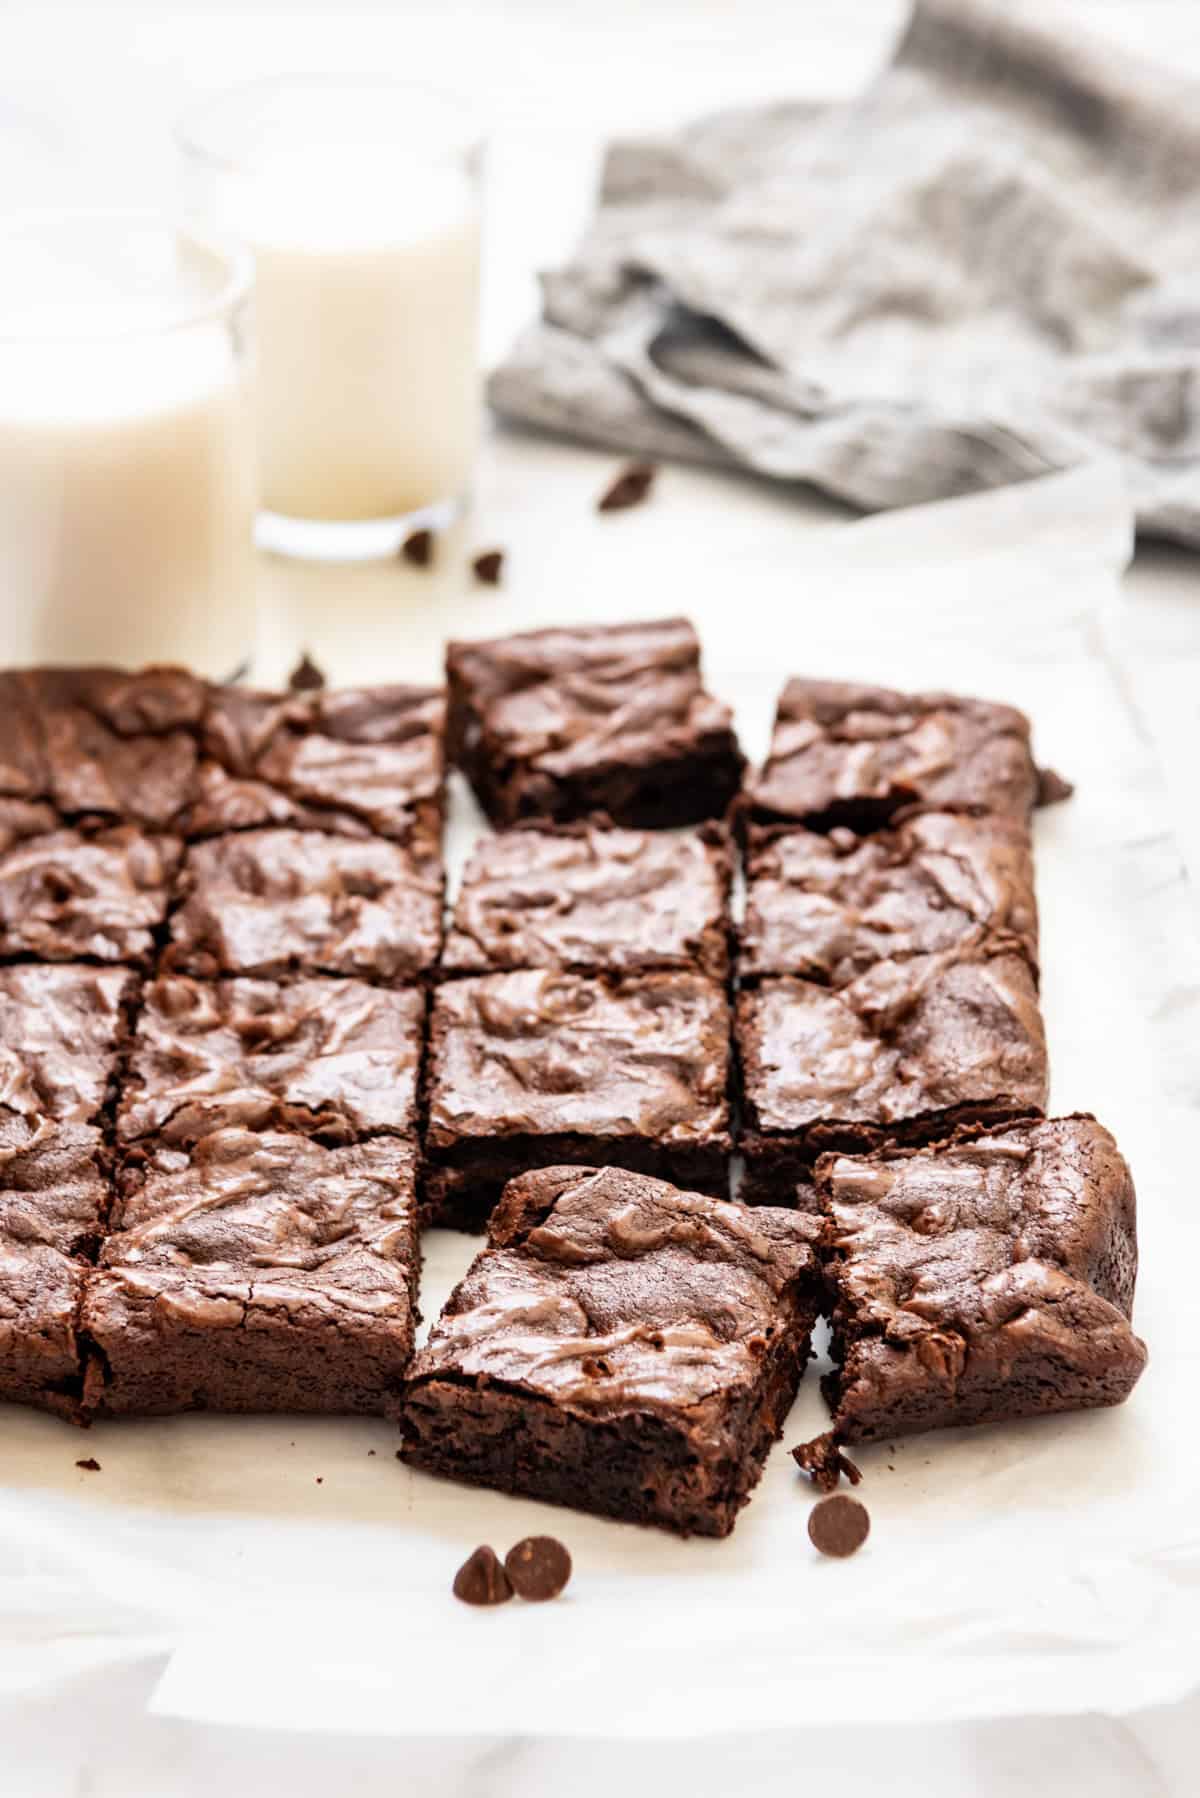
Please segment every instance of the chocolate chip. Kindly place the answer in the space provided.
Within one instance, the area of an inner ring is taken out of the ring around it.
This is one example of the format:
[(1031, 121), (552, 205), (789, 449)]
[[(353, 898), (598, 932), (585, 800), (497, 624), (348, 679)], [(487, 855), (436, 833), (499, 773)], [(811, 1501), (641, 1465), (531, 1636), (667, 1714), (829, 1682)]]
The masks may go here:
[(861, 1502), (845, 1494), (838, 1494), (820, 1500), (813, 1508), (808, 1521), (808, 1532), (813, 1545), (824, 1555), (842, 1558), (854, 1554), (866, 1541), (870, 1528), (869, 1512)]
[(75, 1464), (77, 1468), (87, 1471), (101, 1471), (101, 1464), (93, 1457), (88, 1457), (90, 1458), (78, 1460)]
[(1051, 768), (1038, 769), (1038, 789), (1036, 803), (1038, 807), (1046, 807), (1070, 798), (1075, 790), (1074, 785)]
[(483, 584), (492, 585), (499, 584), (504, 559), (502, 551), (492, 550), (480, 554), (473, 559), (472, 568), (477, 579)]
[(828, 1432), (810, 1441), (802, 1444), (791, 1451), (793, 1458), (802, 1471), (810, 1477), (814, 1485), (823, 1493), (834, 1492), (843, 1474), (852, 1485), (858, 1485), (862, 1478), (861, 1470), (840, 1450), (833, 1432)]
[(326, 686), (326, 676), (305, 651), (289, 677), (288, 685), (290, 690), (297, 693), (320, 690)]
[(537, 1602), (553, 1599), (559, 1595), (570, 1579), (572, 1566), (570, 1554), (563, 1544), (553, 1537), (535, 1536), (523, 1539), (511, 1548), (505, 1559), (505, 1570), (513, 1588), (522, 1599)]
[(430, 565), (433, 558), (434, 539), (431, 530), (422, 528), (411, 532), (400, 547), (403, 558), (413, 565), (424, 568)]
[(649, 493), (657, 473), (655, 465), (648, 463), (631, 463), (621, 470), (597, 503), (597, 510), (604, 512), (630, 508), (643, 502)]
[(491, 1546), (479, 1546), (458, 1571), (453, 1582), (453, 1594), (465, 1603), (481, 1606), (495, 1605), (508, 1601), (513, 1595), (513, 1588), (506, 1571)]

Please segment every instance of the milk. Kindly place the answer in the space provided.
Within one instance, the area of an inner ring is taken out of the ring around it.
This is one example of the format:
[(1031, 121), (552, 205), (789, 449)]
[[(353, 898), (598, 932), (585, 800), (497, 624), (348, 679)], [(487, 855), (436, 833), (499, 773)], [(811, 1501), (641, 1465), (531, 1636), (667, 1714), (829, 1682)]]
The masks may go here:
[(163, 329), (163, 300), (149, 289), (120, 298), (101, 282), (91, 297), (79, 266), (63, 269), (64, 302), (29, 306), (27, 317), (0, 312), (0, 660), (8, 662), (183, 662), (217, 677), (229, 674), (252, 648), (254, 587), (252, 534), (256, 489), (250, 397), (224, 317)]
[(454, 169), (417, 168), (365, 183), (323, 158), (310, 164), (292, 157), (283, 168), (257, 170), (252, 179), (236, 184), (222, 221), (254, 250), (259, 352), (259, 445), (262, 504), (268, 511), (294, 520), (351, 521), (388, 519), (457, 498), (466, 491), (477, 446), (480, 417), (477, 334), (481, 219), (467, 176)]

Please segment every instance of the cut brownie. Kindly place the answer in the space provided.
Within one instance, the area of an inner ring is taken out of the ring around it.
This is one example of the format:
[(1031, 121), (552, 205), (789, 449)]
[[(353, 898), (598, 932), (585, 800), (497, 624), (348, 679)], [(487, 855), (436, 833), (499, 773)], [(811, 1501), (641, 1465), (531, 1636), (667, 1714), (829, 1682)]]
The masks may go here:
[(613, 1164), (674, 1179), (705, 1191), (725, 1193), (729, 1148), (729, 1010), (722, 985), (699, 974), (655, 973), (614, 984), (559, 971), (533, 970), (448, 981), (434, 995), (429, 1056), (425, 1188), (428, 1205), (447, 1222), (479, 1228), (508, 1178), (532, 1166), (566, 1163)]
[(0, 1129), (0, 1399), (36, 1404), (74, 1418), (80, 1414), (81, 1360), (77, 1323), (87, 1272), (87, 1257), (95, 1252), (110, 1200), (100, 1132), (87, 1125), (50, 1123), (43, 1120), (29, 1140), (13, 1143), (9, 1129)]
[(417, 832), (435, 841), (440, 829), (444, 775), (445, 701), (440, 690), (400, 686), (279, 694), (234, 687), (213, 690), (206, 710), (196, 799), (184, 820), (190, 836), (272, 825), (318, 828), (351, 835), (381, 834), (407, 841)]
[(57, 827), (56, 817), (50, 807), (0, 801), (0, 957), (30, 956), (43, 961), (84, 960), (145, 966), (155, 951), (154, 931), (162, 925), (181, 852), (179, 839), (167, 835), (148, 836), (134, 826), (116, 826), (87, 834)]
[(411, 989), (389, 991), (351, 979), (308, 978), (284, 984), (259, 978), (198, 982), (185, 976), (162, 976), (147, 989), (125, 1077), (117, 1119), (118, 1136), (125, 1142), (145, 1139), (185, 1146), (217, 1129), (234, 1126), (294, 1131), (337, 1143), (380, 1132), (416, 1134), (416, 1088), (425, 1010), (424, 993)]
[(1109, 1132), (1087, 1115), (1015, 1123), (1003, 1130), (912, 1152), (885, 1153), (862, 1159), (832, 1156), (819, 1163), (817, 1180), (828, 1222), (828, 1273), (835, 1292), (832, 1351), (836, 1370), (826, 1381), (838, 1439), (850, 1441), (1118, 1403), (1128, 1395), (1147, 1362), (1145, 1347), (1129, 1328), (1137, 1264), (1135, 1196), (1130, 1172)]
[(186, 900), (171, 921), (170, 969), (208, 977), (222, 973), (278, 975), (294, 971), (356, 975), (388, 980), (414, 976), (434, 967), (441, 942), (442, 874), (437, 838), (420, 835), (407, 845), (380, 838), (348, 838), (290, 829), (251, 830), (190, 845), (180, 883)]
[(891, 1139), (913, 1142), (944, 1135), (958, 1122), (988, 1122), (1043, 1109), (1048, 1089), (1045, 1038), (1032, 974), (1023, 956), (1008, 953), (977, 960), (946, 953), (878, 964), (839, 990), (795, 979), (773, 978), (739, 995), (737, 1026), (743, 1085), (745, 1178), (742, 1197), (753, 1203), (788, 1203), (800, 1188), (802, 1204), (814, 1204), (806, 1182), (816, 1157), (825, 1150), (867, 1151)]
[(139, 988), (136, 976), (124, 970), (70, 964), (48, 965), (25, 964), (0, 968), (0, 1130), (11, 1144), (30, 1143), (46, 1120), (75, 1124), (97, 1122), (111, 1096), (120, 1048), (128, 1031), (129, 1014)]
[(824, 835), (804, 830), (752, 831), (748, 854), (748, 894), (739, 965), (743, 980), (779, 973), (842, 986), (880, 961), (949, 950), (993, 954), (1012, 949), (1037, 969), (1037, 916), (1030, 837), (1025, 823), (1005, 817), (928, 813), (914, 817), (892, 830), (861, 838), (842, 827)]
[(412, 1345), (419, 1252), (412, 1148), (398, 1138), (381, 1137), (352, 1147), (329, 1149), (301, 1137), (230, 1129), (209, 1135), (191, 1153), (162, 1147), (131, 1175), (85, 1298), (80, 1321), (89, 1349), (83, 1400), (91, 1412), (161, 1414), (193, 1409), (381, 1414), (396, 1408)]
[(682, 1533), (727, 1535), (753, 1488), (795, 1396), (820, 1300), (810, 1221), (774, 1208), (755, 1212), (618, 1169), (558, 1167), (514, 1179), (492, 1220), (489, 1244), (452, 1296), (412, 1371), (402, 1415), (404, 1460), (438, 1474)]
[(975, 813), (993, 812), (1027, 820), (1039, 788), (1027, 718), (1013, 707), (941, 693), (911, 694), (845, 683), (792, 679), (781, 695), (770, 754), (761, 772), (748, 786), (747, 811), (760, 822), (794, 821), (824, 831), (840, 824), (864, 832), (880, 828), (911, 804)]
[(509, 831), (483, 841), (467, 866), (443, 956), (443, 971), (456, 974), (542, 967), (625, 974), (662, 969), (697, 969), (724, 981), (729, 967), (729, 899), (732, 869), (727, 840), (718, 826), (676, 835), (583, 825)]
[(486, 812), (498, 827), (529, 819), (576, 819), (603, 812), (619, 825), (650, 827), (687, 824), (723, 814), (740, 786), (742, 766), (730, 711), (702, 688), (699, 639), (687, 619), (676, 618), (650, 623), (538, 631), (487, 642), (448, 645), (451, 755), (468, 775)]
[(192, 797), (197, 761), (196, 732), (203, 714), (206, 685), (182, 669), (161, 668), (129, 673), (101, 667), (32, 669), (0, 675), (0, 707), (13, 714), (6, 729), (11, 740), (0, 748), (5, 794), (19, 798), (48, 800), (65, 821), (86, 819), (131, 823), (150, 829), (170, 829)]

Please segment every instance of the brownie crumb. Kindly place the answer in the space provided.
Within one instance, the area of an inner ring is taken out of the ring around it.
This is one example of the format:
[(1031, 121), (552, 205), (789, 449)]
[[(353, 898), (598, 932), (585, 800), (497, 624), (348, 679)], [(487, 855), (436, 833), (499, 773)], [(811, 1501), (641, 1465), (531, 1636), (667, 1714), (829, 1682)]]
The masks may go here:
[(423, 528), (411, 532), (405, 539), (401, 547), (401, 554), (406, 561), (415, 566), (425, 568), (432, 563), (434, 543), (433, 534), (430, 530)]
[(486, 585), (497, 585), (500, 581), (504, 559), (503, 551), (491, 550), (477, 555), (472, 562), (472, 568), (477, 580)]
[(841, 1450), (833, 1432), (827, 1432), (811, 1441), (801, 1444), (790, 1452), (799, 1467), (822, 1493), (834, 1492), (843, 1474), (855, 1487), (862, 1481), (861, 1470)]
[(1069, 799), (1075, 791), (1073, 784), (1055, 770), (1050, 768), (1040, 768), (1037, 773), (1038, 782), (1036, 802), (1037, 807), (1046, 807)]
[(376, 1451), (373, 1449), (367, 1450), (368, 1457), (372, 1457), (376, 1455)]
[(101, 1465), (98, 1460), (93, 1457), (79, 1460), (75, 1463), (77, 1468), (91, 1472), (96, 1472), (101, 1471)]
[(630, 508), (642, 503), (648, 496), (655, 479), (657, 470), (653, 463), (631, 463), (621, 470), (596, 504), (600, 513)]
[(481, 1606), (489, 1606), (506, 1602), (513, 1597), (513, 1587), (506, 1571), (491, 1546), (483, 1545), (476, 1549), (455, 1575), (453, 1586), (454, 1595), (465, 1603)]
[(323, 1476), (316, 1476), (315, 1483), (319, 1484), (323, 1484)]
[(321, 690), (326, 684), (326, 677), (306, 650), (289, 677), (288, 685), (290, 690), (296, 693)]
[(855, 1553), (867, 1539), (870, 1528), (869, 1512), (861, 1502), (844, 1493), (821, 1499), (814, 1507), (808, 1521), (808, 1534), (814, 1546), (822, 1554), (838, 1558), (845, 1558)]
[(505, 1559), (504, 1567), (512, 1587), (522, 1599), (535, 1602), (550, 1600), (558, 1596), (569, 1581), (572, 1570), (571, 1556), (565, 1546), (555, 1538), (546, 1536), (524, 1538), (511, 1548)]

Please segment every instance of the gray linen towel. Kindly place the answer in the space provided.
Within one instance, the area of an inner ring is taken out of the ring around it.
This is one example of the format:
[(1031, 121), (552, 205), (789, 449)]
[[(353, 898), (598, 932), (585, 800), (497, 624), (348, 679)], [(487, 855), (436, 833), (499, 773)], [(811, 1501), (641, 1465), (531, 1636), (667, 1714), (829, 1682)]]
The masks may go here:
[(638, 454), (689, 459), (808, 482), (867, 510), (912, 504), (1029, 477), (1109, 452), (1123, 461), (1142, 531), (1200, 547), (1200, 88), (1103, 46), (1046, 30), (1028, 11), (967, 0), (919, 0), (892, 64), (862, 98), (850, 104), (785, 103), (705, 118), (669, 140), (616, 142), (608, 151), (597, 216), (572, 263), (542, 279), (544, 311), (490, 380), (489, 399), (500, 414)]

